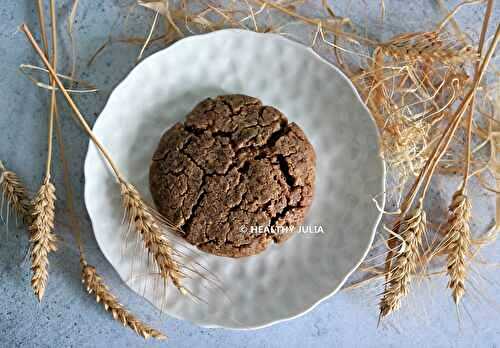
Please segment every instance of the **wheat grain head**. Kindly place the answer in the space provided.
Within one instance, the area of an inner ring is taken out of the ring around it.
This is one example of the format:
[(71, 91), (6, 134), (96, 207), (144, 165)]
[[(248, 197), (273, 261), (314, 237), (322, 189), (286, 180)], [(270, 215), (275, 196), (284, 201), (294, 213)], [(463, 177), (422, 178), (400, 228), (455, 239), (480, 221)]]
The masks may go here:
[(402, 230), (399, 234), (399, 248), (393, 265), (386, 275), (386, 286), (381, 300), (379, 306), (381, 319), (400, 308), (402, 299), (408, 294), (411, 277), (415, 273), (419, 255), (419, 250), (421, 243), (422, 237), (425, 232), (426, 224), (426, 214), (420, 202), (418, 207), (407, 215), (400, 225)]
[(445, 242), (447, 254), (447, 272), (449, 279), (448, 286), (452, 291), (452, 297), (457, 305), (465, 293), (465, 284), (467, 269), (467, 260), (470, 252), (471, 240), (471, 236), (469, 223), (471, 216), (471, 205), (468, 197), (459, 190), (453, 196), (449, 209), (450, 212), (445, 231)]
[(138, 319), (120, 303), (116, 297), (111, 292), (97, 272), (94, 266), (88, 265), (86, 261), (82, 258), (81, 263), (82, 271), (81, 275), (82, 281), (88, 293), (90, 294), (94, 293), (96, 298), (97, 303), (102, 303), (105, 310), (110, 312), (113, 318), (134, 331), (139, 335), (146, 339), (151, 338), (162, 340), (167, 338), (163, 333), (149, 326)]
[(7, 202), (8, 206), (12, 208), (16, 214), (17, 217), (22, 219), (24, 223), (29, 224), (31, 216), (31, 207), (28, 192), (25, 186), (20, 179), (17, 174), (6, 169), (0, 160), (0, 189)]
[(162, 221), (158, 214), (143, 201), (138, 191), (131, 184), (124, 182), (120, 182), (121, 190), (122, 202), (125, 213), (125, 218), (129, 228), (137, 232), (141, 237), (145, 247), (151, 256), (160, 275), (165, 282), (171, 281), (178, 290), (183, 294), (187, 294), (187, 290), (183, 287), (182, 282), (183, 274), (181, 270), (181, 264), (175, 258), (176, 253), (172, 245), (163, 232), (166, 223)]
[(48, 265), (49, 267), (48, 254), (57, 250), (57, 238), (53, 231), (54, 229), (55, 203), (56, 198), (54, 185), (47, 178), (35, 196), (32, 204), (33, 208), (33, 220), (29, 228), (30, 233), (32, 278), (31, 283), (33, 290), (39, 301), (41, 301), (44, 295), (48, 278)]

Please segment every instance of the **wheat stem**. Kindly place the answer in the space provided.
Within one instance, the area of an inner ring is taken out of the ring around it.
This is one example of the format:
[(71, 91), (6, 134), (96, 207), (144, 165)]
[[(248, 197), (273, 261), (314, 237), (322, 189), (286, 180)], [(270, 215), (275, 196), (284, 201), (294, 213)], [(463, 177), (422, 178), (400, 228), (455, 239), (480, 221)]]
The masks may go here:
[(45, 28), (45, 18), (43, 4), (43, 0), (37, 0), (37, 11), (39, 22), (40, 27), (41, 29), (41, 33), (42, 43), (46, 52), (48, 51), (48, 41)]
[[(52, 158), (53, 138), (54, 121), (56, 105), (56, 97), (55, 82), (53, 78), (51, 78), (51, 88), (52, 86), (49, 117), (48, 136), (48, 149), (47, 154), (46, 173), (46, 177), (50, 177), (51, 165)], [(52, 51), (52, 66), (54, 70), (57, 70), (57, 35), (55, 5), (55, 0), (50, 0), (50, 15), (51, 19)]]
[[(54, 185), (50, 182), (53, 145), (53, 131), (56, 106), (55, 91), (53, 89), (51, 97), (50, 110), (48, 120), (48, 146), (45, 175), (44, 181), (33, 200), (33, 219), (29, 227), (31, 250), (31, 262), (32, 276), (31, 283), (33, 290), (39, 301), (41, 301), (45, 293), (48, 277), (48, 265), (49, 267), (48, 255), (57, 249), (56, 242), (56, 237), (53, 232), (54, 228), (56, 191)], [(53, 61), (52, 63), (55, 67), (56, 61), (57, 47), (56, 24), (55, 0), (51, 0), (50, 4), (52, 35), (52, 45)], [(43, 12), (43, 3), (39, 0), (37, 8), (41, 26), (45, 24), (45, 20)], [(47, 37), (44, 30), (42, 32), (42, 41), (47, 51)]]
[(142, 59), (143, 55), (149, 44), (151, 40), (155, 30), (159, 16), (159, 11), (156, 11), (156, 13), (154, 19), (147, 37), (144, 43), (136, 60), (138, 62)]
[[(474, 110), (475, 108), (475, 96), (473, 96), (471, 102), (467, 119), (467, 126), (466, 145), (465, 149), (466, 153), (466, 159), (465, 164), (463, 181), (461, 189), (462, 193), (464, 192), (468, 182), (469, 176), (471, 157), (472, 128)], [(490, 17), (492, 12), (494, 0), (488, 0), (487, 6), (480, 35), (477, 53), (480, 57), (482, 54), (484, 44), (488, 27)], [(479, 62), (476, 62), (475, 67), (475, 71), (474, 73), (476, 77), (479, 72)]]
[(20, 30), (24, 32), (28, 40), (36, 52), (39, 56), (62, 93), (76, 117), (78, 122), (83, 128), (109, 164), (119, 182), (125, 182), (125, 180), (114, 161), (96, 136), (74, 102), (54, 70), (43, 52), (37, 43), (27, 25), (22, 23)]

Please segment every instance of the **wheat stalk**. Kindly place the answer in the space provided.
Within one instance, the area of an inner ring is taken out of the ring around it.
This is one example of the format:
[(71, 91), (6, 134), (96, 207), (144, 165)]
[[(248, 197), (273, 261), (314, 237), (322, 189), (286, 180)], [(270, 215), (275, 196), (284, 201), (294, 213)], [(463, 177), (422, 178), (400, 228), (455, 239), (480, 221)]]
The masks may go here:
[[(467, 269), (467, 262), (470, 255), (471, 237), (470, 227), (469, 223), (471, 218), (471, 204), (468, 198), (464, 193), (466, 189), (470, 175), (472, 148), (472, 127), (475, 104), (475, 94), (471, 99), (470, 107), (468, 111), (465, 153), (465, 162), (462, 185), (459, 189), (453, 196), (449, 209), (450, 213), (445, 230), (445, 249), (447, 252), (447, 273), (449, 277), (448, 287), (452, 290), (452, 296), (457, 306), (465, 293), (465, 284)], [(488, 0), (486, 11), (481, 32), (477, 51), (477, 55), (481, 57), (482, 53), (489, 21), (493, 7), (493, 0)], [(476, 77), (479, 74), (480, 66), (478, 62), (476, 62), (474, 73)]]
[(81, 262), (82, 272), (82, 282), (85, 286), (88, 293), (90, 294), (94, 293), (98, 303), (102, 303), (105, 310), (110, 312), (113, 318), (133, 330), (139, 335), (145, 338), (145, 339), (152, 338), (163, 340), (167, 338), (163, 333), (147, 325), (138, 319), (122, 305), (114, 295), (110, 291), (99, 275), (96, 271), (95, 267), (88, 265), (86, 261), (82, 258)]
[(24, 223), (29, 224), (31, 217), (31, 207), (28, 192), (25, 186), (16, 173), (6, 169), (2, 162), (0, 160), (0, 189), (2, 192), (2, 199), (6, 199), (7, 205), (13, 209), (17, 217), (19, 217)]
[[(48, 269), (49, 263), (48, 258), (48, 254), (57, 250), (57, 240), (56, 236), (53, 232), (54, 228), (56, 192), (55, 186), (50, 182), (51, 172), (54, 122), (56, 110), (56, 97), (55, 90), (53, 87), (51, 95), (50, 109), (48, 117), (48, 133), (47, 138), (48, 146), (44, 181), (34, 198), (32, 203), (33, 209), (32, 213), (33, 219), (29, 227), (30, 236), (31, 262), (32, 276), (31, 283), (32, 289), (40, 302), (43, 297), (46, 289), (48, 277)], [(57, 57), (56, 20), (55, 0), (50, 0), (51, 27), (52, 29), (52, 63), (55, 68)], [(37, 1), (39, 17), (43, 19), (43, 5), (41, 0)], [(47, 48), (47, 39), (44, 33), (43, 42)], [(56, 86), (52, 80), (52, 87)], [(44, 20), (39, 24), (44, 25)]]
[(29, 228), (30, 233), (32, 272), (32, 278), (31, 283), (33, 290), (39, 301), (41, 301), (45, 292), (48, 276), (48, 264), (49, 266), (48, 255), (51, 252), (56, 251), (57, 247), (56, 243), (57, 239), (53, 232), (54, 226), (55, 201), (56, 199), (54, 186), (47, 178), (35, 196), (32, 203), (33, 209), (33, 221)]
[(28, 40), (36, 52), (39, 56), (71, 108), (77, 121), (82, 127), (99, 151), (109, 165), (121, 189), (123, 205), (129, 228), (136, 230), (142, 237), (145, 247), (150, 255), (152, 255), (160, 275), (164, 280), (166, 284), (169, 279), (183, 295), (189, 292), (180, 284), (183, 277), (181, 270), (181, 264), (174, 258), (174, 254), (177, 254), (167, 238), (163, 233), (163, 227), (167, 226), (157, 212), (146, 204), (144, 202), (137, 190), (130, 184), (125, 179), (118, 167), (97, 137), (95, 135), (57, 75), (44, 53), (34, 38), (26, 24), (22, 24), (20, 29), (26, 34)]
[(450, 214), (446, 225), (445, 236), (447, 255), (447, 273), (449, 277), (448, 287), (452, 290), (452, 296), (457, 305), (465, 293), (465, 282), (467, 270), (467, 259), (469, 255), (471, 243), (471, 238), (469, 222), (471, 217), (471, 206), (468, 197), (459, 190), (453, 196), (452, 202), (449, 208)]
[(147, 250), (153, 259), (161, 277), (166, 281), (170, 279), (174, 285), (182, 294), (186, 294), (187, 290), (182, 286), (181, 281), (183, 277), (181, 270), (181, 265), (174, 258), (175, 253), (171, 244), (163, 233), (162, 223), (151, 208), (144, 202), (135, 187), (127, 182), (120, 183), (123, 207), (125, 212), (125, 216), (129, 229), (135, 230), (141, 237)]
[(422, 238), (426, 228), (426, 214), (422, 206), (421, 200), (416, 209), (409, 213), (405, 218), (401, 224), (402, 231), (396, 236), (391, 238), (396, 238), (400, 240), (398, 253), (395, 256), (394, 266), (390, 269), (386, 276), (386, 285), (382, 299), (379, 305), (381, 319), (400, 308), (402, 299), (408, 294), (410, 281), (412, 276), (415, 272), (419, 256), (419, 250)]

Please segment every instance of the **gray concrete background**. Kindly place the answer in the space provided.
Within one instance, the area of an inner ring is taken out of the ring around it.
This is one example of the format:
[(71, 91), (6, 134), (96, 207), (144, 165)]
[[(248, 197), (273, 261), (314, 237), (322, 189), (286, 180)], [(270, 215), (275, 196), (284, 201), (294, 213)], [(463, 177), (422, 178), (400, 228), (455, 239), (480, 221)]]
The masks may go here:
[[(73, 183), (76, 187), (77, 210), (82, 219), (85, 245), (90, 263), (95, 264), (113, 290), (125, 304), (147, 322), (165, 331), (171, 338), (163, 343), (145, 342), (128, 329), (122, 328), (89, 297), (82, 291), (77, 252), (65, 219), (58, 220), (58, 233), (63, 239), (58, 253), (50, 257), (50, 280), (44, 301), (40, 305), (35, 299), (29, 286), (30, 273), (28, 264), (23, 262), (27, 243), (26, 233), (12, 224), (0, 228), (0, 346), (5, 347), (74, 347), (170, 346), (183, 347), (199, 346), (216, 347), (301, 347), (305, 346), (372, 347), (380, 346), (427, 347), (459, 346), (464, 347), (495, 347), (500, 345), (500, 323), (499, 269), (493, 265), (477, 265), (471, 275), (474, 287), (458, 317), (445, 288), (445, 280), (433, 280), (416, 287), (408, 301), (408, 305), (391, 320), (377, 328), (377, 289), (344, 291), (324, 302), (305, 316), (261, 330), (245, 332), (203, 328), (159, 314), (152, 306), (126, 288), (100, 252), (94, 239), (83, 201), (83, 165), (88, 140), (70, 118), (66, 107), (62, 106), (62, 120)], [(23, 178), (31, 190), (35, 190), (41, 183), (46, 153), (46, 124), (47, 104), (46, 91), (35, 88), (17, 69), (21, 63), (39, 63), (22, 35), (16, 29), (25, 20), (33, 29), (38, 27), (34, 1), (3, 1), (0, 13), (0, 159)], [(108, 34), (144, 36), (151, 21), (151, 12), (137, 9), (124, 26), (128, 8), (126, 1), (81, 1), (75, 30), (78, 46), (78, 77), (93, 83), (101, 89), (100, 93), (78, 97), (78, 104), (92, 124), (111, 91), (133, 66), (140, 47), (116, 44), (107, 49), (91, 67), (86, 66), (90, 56), (104, 41)], [(386, 0), (386, 34), (411, 30), (424, 30), (440, 19), (434, 0)], [(340, 16), (350, 16), (356, 22), (380, 29), (380, 1), (329, 1)], [(467, 33), (476, 37), (484, 7), (472, 6), (463, 10), (458, 17)], [(57, 207), (61, 213), (66, 205), (57, 149), (55, 155), (54, 178), (58, 191)], [(441, 210), (446, 205), (450, 192), (435, 192), (436, 206)], [(486, 206), (475, 214), (489, 222), (491, 210)], [(69, 1), (60, 1), (61, 18), (66, 18)], [(499, 23), (500, 7), (497, 2), (492, 23)], [(61, 44), (61, 54), (68, 55), (68, 42)], [(499, 251), (498, 245), (488, 252), (490, 256)], [(61, 22), (60, 32), (63, 37), (65, 28)], [(446, 2), (450, 9), (456, 2)]]

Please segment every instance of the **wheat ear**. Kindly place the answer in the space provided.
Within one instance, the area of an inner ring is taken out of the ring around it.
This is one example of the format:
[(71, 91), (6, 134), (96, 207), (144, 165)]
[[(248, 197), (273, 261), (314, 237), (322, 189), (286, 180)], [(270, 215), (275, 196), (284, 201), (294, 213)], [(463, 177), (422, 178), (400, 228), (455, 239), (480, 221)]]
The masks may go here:
[(49, 263), (48, 258), (49, 253), (57, 250), (56, 237), (53, 232), (54, 226), (55, 202), (56, 198), (55, 193), (55, 187), (47, 177), (34, 198), (32, 205), (33, 207), (33, 221), (29, 228), (30, 233), (32, 273), (32, 278), (31, 283), (33, 290), (39, 301), (41, 301), (45, 292), (48, 276), (48, 267)]
[(96, 271), (95, 267), (88, 265), (86, 261), (82, 258), (81, 262), (82, 272), (82, 282), (86, 288), (87, 292), (90, 294), (94, 293), (96, 297), (96, 301), (102, 304), (106, 311), (109, 311), (114, 319), (121, 322), (125, 326), (129, 327), (139, 335), (146, 339), (151, 338), (162, 340), (167, 338), (164, 334), (147, 325), (139, 320), (121, 304), (118, 300), (110, 291), (99, 275)]
[(425, 232), (426, 224), (426, 214), (422, 207), (421, 200), (418, 207), (408, 214), (400, 225), (401, 229), (397, 237), (390, 237), (399, 239), (399, 250), (395, 256), (394, 266), (389, 271), (386, 276), (386, 284), (382, 299), (379, 305), (381, 319), (400, 308), (402, 299), (408, 294), (411, 277), (415, 273), (419, 255), (419, 250), (421, 243), (422, 237)]
[[(48, 130), (47, 139), (48, 145), (45, 174), (45, 178), (43, 183), (33, 200), (33, 220), (29, 227), (31, 250), (32, 276), (31, 283), (33, 290), (39, 301), (41, 301), (45, 293), (48, 277), (48, 265), (49, 267), (48, 254), (57, 250), (57, 238), (53, 231), (54, 227), (55, 211), (56, 191), (55, 186), (50, 182), (51, 174), (54, 123), (56, 110), (56, 99), (55, 88), (52, 88), (50, 109), (48, 117)], [(52, 36), (52, 65), (56, 68), (57, 56), (56, 19), (55, 0), (51, 0), (50, 5)], [(38, 10), (41, 18), (43, 15), (43, 6), (42, 1), (38, 0)], [(44, 44), (46, 44), (46, 35), (43, 35)], [(55, 87), (53, 80), (52, 87)], [(44, 22), (39, 23), (43, 26)]]
[(20, 179), (17, 174), (6, 169), (2, 162), (0, 160), (0, 189), (4, 198), (7, 202), (7, 205), (13, 209), (17, 217), (21, 218), (24, 223), (29, 224), (31, 219), (31, 207), (27, 189)]
[[(445, 249), (447, 252), (447, 272), (449, 279), (448, 286), (452, 291), (452, 296), (457, 306), (465, 293), (465, 282), (467, 270), (467, 262), (470, 255), (471, 237), (470, 227), (471, 211), (471, 204), (465, 192), (470, 176), (471, 159), (472, 153), (472, 129), (475, 106), (475, 96), (473, 95), (471, 100), (471, 104), (468, 110), (465, 155), (465, 162), (462, 185), (459, 189), (453, 196), (449, 209), (450, 213), (446, 226), (445, 235)], [(478, 56), (482, 55), (490, 18), (493, 8), (493, 0), (488, 0), (487, 6), (484, 18), (477, 51)], [(475, 65), (474, 75), (477, 76), (480, 72), (480, 65), (477, 61)]]
[(175, 258), (175, 252), (169, 240), (164, 236), (162, 223), (153, 210), (143, 201), (138, 192), (131, 184), (124, 182), (120, 183), (123, 207), (125, 212), (125, 216), (129, 229), (136, 231), (142, 238), (144, 245), (148, 252), (152, 257), (159, 273), (165, 281), (170, 280), (174, 285), (182, 294), (186, 294), (187, 290), (183, 287), (181, 283), (183, 276), (179, 262)]
[(449, 208), (450, 214), (447, 222), (445, 236), (447, 255), (447, 272), (449, 279), (448, 286), (452, 291), (453, 299), (457, 305), (465, 293), (465, 282), (467, 270), (467, 260), (469, 255), (471, 243), (471, 238), (469, 222), (471, 217), (471, 206), (468, 198), (459, 190), (454, 195), (451, 204)]

